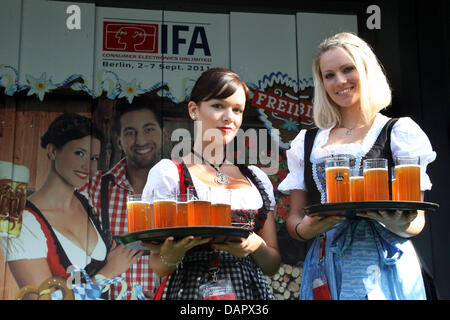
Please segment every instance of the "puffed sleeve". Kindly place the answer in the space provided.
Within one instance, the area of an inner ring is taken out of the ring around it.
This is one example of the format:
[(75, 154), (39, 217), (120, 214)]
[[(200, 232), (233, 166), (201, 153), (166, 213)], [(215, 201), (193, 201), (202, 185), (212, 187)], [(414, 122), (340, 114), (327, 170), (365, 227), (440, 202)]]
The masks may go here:
[(423, 191), (431, 189), (432, 184), (430, 179), (426, 172), (427, 165), (436, 159), (436, 152), (433, 151), (431, 144), (427, 136), (417, 123), (415, 123), (410, 117), (405, 117), (399, 119), (393, 128), (391, 136), (391, 150), (395, 160), (396, 156), (420, 156), (421, 178), (421, 190)]
[(48, 249), (47, 250), (46, 238), (39, 223), (30, 211), (24, 210), (22, 218), (22, 226), (20, 235), (16, 238), (6, 237), (0, 237), (0, 246), (6, 261), (12, 261), (26, 259), (31, 259), (46, 258)]
[(270, 210), (274, 210), (276, 204), (274, 195), (273, 186), (270, 179), (265, 172), (262, 171), (259, 167), (253, 166), (249, 166), (249, 167), (260, 181), (261, 181), (262, 184), (264, 189), (268, 195), (270, 202)]
[(150, 169), (145, 186), (142, 193), (142, 199), (153, 203), (152, 195), (154, 190), (157, 190), (158, 195), (165, 196), (170, 196), (174, 190), (179, 191), (179, 175), (177, 167), (172, 160), (168, 159), (163, 159)]
[(283, 193), (288, 194), (290, 193), (290, 190), (306, 190), (304, 179), (304, 143), (306, 130), (302, 129), (296, 137), (291, 143), (291, 147), (286, 153), (287, 157), (287, 161), (289, 172), (285, 179), (278, 185), (278, 190)]

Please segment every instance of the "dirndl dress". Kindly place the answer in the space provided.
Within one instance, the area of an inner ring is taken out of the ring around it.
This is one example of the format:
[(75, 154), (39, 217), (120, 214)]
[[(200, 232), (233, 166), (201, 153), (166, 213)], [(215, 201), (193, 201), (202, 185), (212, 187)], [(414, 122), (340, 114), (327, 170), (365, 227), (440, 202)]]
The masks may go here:
[[(208, 243), (189, 250), (175, 272), (168, 276), (162, 283), (163, 288), (158, 289), (161, 293), (161, 300), (203, 300), (200, 289), (200, 285), (210, 282), (215, 275), (217, 280), (230, 280), (236, 300), (273, 300), (272, 290), (263, 272), (250, 256), (243, 258), (236, 257), (225, 251), (212, 249)], [(232, 222), (240, 224), (258, 234), (261, 232), (271, 204), (267, 193), (260, 179), (247, 166), (238, 166), (240, 170), (256, 187), (260, 193), (263, 201), (263, 206), (257, 210), (249, 209), (232, 210)], [(179, 170), (180, 178), (180, 190), (185, 190), (189, 186), (193, 186), (192, 179), (183, 162), (174, 162)], [(210, 266), (218, 267), (217, 274), (211, 272)]]

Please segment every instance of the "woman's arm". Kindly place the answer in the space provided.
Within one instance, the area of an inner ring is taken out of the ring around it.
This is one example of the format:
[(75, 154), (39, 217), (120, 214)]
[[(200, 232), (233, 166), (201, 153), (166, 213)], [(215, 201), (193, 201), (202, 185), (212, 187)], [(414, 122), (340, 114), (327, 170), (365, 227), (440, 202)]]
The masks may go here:
[[(261, 238), (262, 240), (259, 246), (251, 254), (256, 264), (260, 267), (264, 274), (271, 276), (275, 274), (278, 270), (281, 262), (281, 258), (279, 253), (276, 233), (276, 229), (273, 211), (267, 213), (267, 218), (264, 224), (261, 234)], [(253, 233), (249, 237), (257, 237), (259, 236)], [(254, 241), (248, 239), (249, 244)], [(255, 243), (258, 244), (258, 239), (256, 239)]]
[(243, 258), (251, 254), (256, 264), (260, 267), (264, 274), (269, 275), (273, 275), (278, 271), (281, 260), (278, 249), (275, 223), (273, 213), (272, 211), (268, 212), (266, 220), (260, 236), (255, 233), (251, 233), (247, 238), (241, 238), (242, 242), (237, 242), (211, 245), (213, 248), (226, 251), (239, 258)]
[[(11, 261), (8, 262), (8, 265), (20, 289), (28, 285), (39, 287), (42, 283), (52, 277), (52, 274), (45, 258), (39, 258), (35, 259), (23, 259)], [(34, 294), (27, 294), (22, 298), (27, 299), (32, 299), (36, 300), (40, 297)]]

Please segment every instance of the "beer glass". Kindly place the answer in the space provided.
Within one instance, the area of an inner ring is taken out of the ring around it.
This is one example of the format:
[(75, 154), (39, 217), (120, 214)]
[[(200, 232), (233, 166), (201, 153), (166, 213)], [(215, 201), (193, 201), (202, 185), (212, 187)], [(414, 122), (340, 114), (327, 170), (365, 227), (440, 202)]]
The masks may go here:
[(158, 190), (154, 190), (153, 197), (153, 220), (154, 228), (164, 228), (171, 227), (175, 226), (175, 222), (177, 211), (177, 194), (175, 190), (173, 190), (167, 194), (168, 193), (162, 193)]
[(187, 191), (188, 203), (188, 226), (207, 226), (211, 225), (211, 202), (210, 197), (211, 193), (209, 187), (193, 188), (195, 187), (188, 187)]
[(397, 187), (396, 178), (395, 167), (392, 167), (391, 170), (391, 184), (392, 194), (391, 198), (393, 201), (397, 201), (398, 199), (398, 191)]
[(350, 171), (350, 201), (364, 201), (364, 179), (362, 170), (359, 166), (358, 168), (352, 168)]
[(136, 194), (132, 195), (127, 195), (127, 212), (128, 228), (128, 232), (132, 232), (150, 229), (152, 229), (152, 211), (151, 204), (148, 202), (143, 200), (140, 194)]
[(364, 175), (364, 200), (366, 201), (389, 200), (389, 188), (388, 175), (387, 160), (385, 159), (377, 158), (375, 159), (366, 159), (363, 161)]
[(421, 201), (420, 180), (420, 172), (419, 157), (396, 157), (395, 159), (396, 185), (397, 183), (398, 201)]
[(212, 225), (217, 226), (231, 226), (231, 199), (232, 189), (216, 188), (215, 187), (214, 192), (211, 192), (211, 219)]
[(346, 157), (331, 157), (326, 159), (325, 166), (326, 179), (327, 203), (346, 202), (350, 201), (350, 195), (349, 174), (350, 176), (349, 159)]
[(175, 221), (174, 226), (177, 227), (184, 227), (188, 225), (188, 209), (187, 194), (185, 193), (179, 193), (177, 196), (177, 207)]
[(0, 236), (18, 237), (21, 232), (23, 211), (25, 207), (27, 187), (29, 182), (29, 170), (26, 166), (16, 165), (10, 162), (0, 161)]

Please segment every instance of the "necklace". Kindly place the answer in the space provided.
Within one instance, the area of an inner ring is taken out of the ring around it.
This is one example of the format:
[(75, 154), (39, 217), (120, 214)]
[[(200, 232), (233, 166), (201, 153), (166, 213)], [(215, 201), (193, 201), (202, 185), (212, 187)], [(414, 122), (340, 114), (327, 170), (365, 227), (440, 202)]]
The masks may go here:
[(224, 163), (226, 156), (225, 154), (224, 157), (224, 158), (221, 164), (217, 166), (216, 166), (205, 159), (204, 158), (204, 157), (192, 149), (191, 148), (191, 152), (195, 155), (200, 158), (206, 163), (208, 164), (215, 169), (216, 173), (216, 175), (215, 182), (219, 184), (227, 185), (229, 182), (227, 175), (220, 171), (220, 168)]
[(356, 128), (356, 125), (351, 128), (346, 128), (348, 127), (339, 126), (342, 128), (347, 129), (346, 134), (347, 135), (352, 135), (352, 131)]

